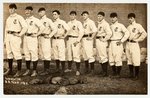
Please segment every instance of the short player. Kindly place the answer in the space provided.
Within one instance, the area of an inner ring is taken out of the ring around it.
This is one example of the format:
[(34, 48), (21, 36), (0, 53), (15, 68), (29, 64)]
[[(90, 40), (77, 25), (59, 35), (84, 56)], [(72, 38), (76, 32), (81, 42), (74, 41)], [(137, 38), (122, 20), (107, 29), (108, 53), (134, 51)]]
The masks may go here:
[(127, 40), (129, 36), (129, 32), (124, 25), (118, 22), (118, 17), (117, 13), (112, 13), (110, 14), (111, 22), (112, 22), (111, 27), (110, 25), (112, 31), (112, 35), (110, 39), (109, 52), (109, 61), (111, 68), (112, 66), (113, 76), (115, 75), (115, 77), (120, 77), (120, 74), (122, 66), (122, 61), (123, 47), (123, 43)]
[(89, 73), (89, 65), (90, 63), (91, 70), (91, 74), (94, 74), (94, 65), (95, 61), (93, 47), (93, 41), (95, 40), (93, 40), (96, 34), (97, 30), (96, 26), (94, 22), (94, 21), (89, 18), (89, 12), (87, 11), (83, 11), (81, 15), (82, 15), (83, 19), (84, 34), (83, 36), (82, 43), (83, 49), (85, 52), (84, 58), (85, 62), (85, 66), (86, 70), (85, 68), (86, 73)]
[(106, 20), (104, 19), (105, 15), (105, 14), (104, 12), (100, 12), (97, 14), (98, 20), (98, 32), (96, 36), (96, 47), (98, 56), (100, 60), (101, 61), (99, 61), (102, 67), (103, 76), (105, 76), (103, 77), (107, 76), (107, 72), (108, 60), (108, 52), (107, 54), (108, 41), (112, 35), (112, 30), (111, 32), (110, 26)]
[(4, 75), (8, 75), (12, 74), (13, 60), (13, 58), (17, 60), (17, 73), (13, 76), (16, 77), (17, 77), (21, 75), (22, 60), (21, 47), (20, 47), (22, 42), (21, 37), (27, 30), (27, 25), (23, 17), (17, 14), (16, 12), (17, 8), (16, 4), (10, 4), (9, 7), (9, 11), (10, 15), (7, 19), (6, 21), (5, 32), (5, 42), (4, 42), (6, 45), (7, 56), (9, 68), (8, 69), (4, 74)]
[(130, 35), (127, 41), (126, 46), (126, 50), (127, 62), (129, 67), (130, 73), (130, 77), (133, 78), (137, 79), (139, 78), (139, 74), (140, 60), (140, 47), (138, 42), (140, 42), (144, 40), (147, 35), (147, 34), (143, 27), (138, 23), (137, 24), (135, 19), (136, 17), (137, 16), (133, 13), (129, 13), (128, 16), (129, 23), (130, 23), (128, 27), (127, 28), (130, 33)]
[(58, 10), (54, 10), (52, 13), (54, 19), (54, 23), (57, 29), (56, 35), (55, 33), (54, 36), (52, 40), (52, 46), (54, 54), (54, 58), (56, 61), (56, 68), (57, 66), (56, 70), (57, 69), (56, 71), (58, 72), (60, 71), (60, 67), (59, 66), (61, 62), (62, 68), (61, 74), (62, 72), (62, 75), (65, 69), (66, 52), (65, 40), (64, 39), (66, 38), (67, 34), (68, 30), (69, 32), (69, 27), (65, 21), (60, 19), (59, 16), (60, 18), (60, 11)]
[(81, 42), (82, 37), (84, 34), (84, 32), (82, 24), (80, 21), (76, 20), (76, 15), (77, 15), (76, 11), (71, 11), (70, 13), (70, 17), (71, 21), (68, 22), (68, 26), (70, 27), (70, 30), (67, 36), (68, 36), (67, 47), (67, 55), (68, 65), (68, 69), (64, 70), (67, 72), (71, 71), (72, 62), (73, 60), (76, 64), (76, 66), (77, 72), (76, 70), (76, 75), (80, 75), (80, 67), (81, 57), (80, 59), (81, 54), (80, 56), (81, 52), (80, 54), (81, 45), (80, 40)]
[[(45, 28), (38, 18), (34, 17), (33, 14), (33, 10), (32, 6), (27, 6), (25, 9), (25, 14), (27, 18), (26, 17), (26, 21), (28, 25), (28, 29), (26, 33), (25, 32), (23, 47), (24, 47), (24, 51), (26, 63), (26, 67), (27, 69), (25, 73), (22, 75), (24, 76), (32, 74), (30, 75), (33, 76), (37, 76), (37, 71), (38, 55), (38, 41), (37, 37), (43, 32)], [(31, 60), (33, 63), (33, 71), (31, 74), (30, 66)]]
[(52, 36), (56, 33), (56, 26), (55, 28), (54, 24), (51, 19), (47, 18), (46, 14), (45, 16), (46, 12), (46, 9), (42, 7), (41, 8), (40, 7), (38, 11), (40, 18), (40, 20), (45, 27), (44, 31), (42, 32), (40, 36), (41, 47), (42, 57), (44, 58), (42, 58), (44, 61), (44, 70), (41, 74), (41, 75), (45, 75), (49, 74), (49, 69), (51, 58), (51, 40)]

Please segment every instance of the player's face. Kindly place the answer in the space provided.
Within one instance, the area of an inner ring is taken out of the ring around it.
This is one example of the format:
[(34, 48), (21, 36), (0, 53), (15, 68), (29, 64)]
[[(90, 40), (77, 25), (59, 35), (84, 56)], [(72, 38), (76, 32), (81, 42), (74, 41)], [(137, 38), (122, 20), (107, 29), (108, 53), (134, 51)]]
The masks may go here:
[(136, 20), (132, 17), (130, 18), (128, 18), (130, 24), (131, 24)]
[(57, 12), (53, 12), (52, 14), (54, 19), (57, 20), (55, 19), (59, 18), (59, 16)]
[(88, 13), (87, 15), (86, 13), (82, 15), (84, 21), (85, 20), (88, 18)]
[(45, 11), (41, 11), (38, 13), (40, 17), (43, 17), (45, 15)]
[(101, 15), (97, 15), (98, 19), (98, 21), (102, 21), (104, 18), (105, 17)]
[(76, 19), (76, 15), (75, 14), (71, 14), (70, 17), (71, 21), (72, 20)]
[(25, 10), (25, 14), (27, 17), (31, 16), (32, 12), (32, 10)]
[(117, 21), (117, 17), (111, 17), (111, 22), (114, 23)]
[(9, 12), (10, 14), (14, 14), (16, 11), (16, 9), (14, 8), (9, 8)]

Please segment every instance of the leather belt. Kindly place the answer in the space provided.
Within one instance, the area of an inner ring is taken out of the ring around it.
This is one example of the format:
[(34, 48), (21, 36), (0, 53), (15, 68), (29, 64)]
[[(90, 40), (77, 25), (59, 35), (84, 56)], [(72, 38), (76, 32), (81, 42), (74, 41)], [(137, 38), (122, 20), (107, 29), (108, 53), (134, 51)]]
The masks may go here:
[(40, 36), (43, 36), (48, 35), (50, 34), (40, 34)]
[(112, 39), (109, 41), (120, 41), (122, 39)]
[(127, 39), (127, 41), (132, 43), (136, 43), (136, 41), (131, 40)]
[(11, 34), (18, 33), (19, 34), (21, 32), (9, 31), (6, 33)]
[(82, 36), (84, 37), (92, 37), (92, 34), (86, 34), (84, 35)]
[(105, 38), (105, 36), (96, 36), (96, 39), (103, 38)]
[(69, 36), (67, 37), (78, 38), (78, 36), (67, 35)]
[(53, 35), (53, 39), (61, 39), (61, 37), (54, 37)]
[(25, 33), (26, 36), (32, 36), (34, 34), (32, 33)]

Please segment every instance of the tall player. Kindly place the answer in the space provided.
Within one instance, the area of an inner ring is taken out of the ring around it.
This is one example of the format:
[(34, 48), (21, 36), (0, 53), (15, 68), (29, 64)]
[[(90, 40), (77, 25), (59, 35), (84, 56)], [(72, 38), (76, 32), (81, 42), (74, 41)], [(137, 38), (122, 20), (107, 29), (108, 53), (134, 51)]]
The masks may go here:
[(130, 23), (128, 27), (127, 28), (130, 33), (130, 35), (127, 41), (126, 46), (126, 51), (128, 66), (129, 66), (130, 76), (131, 78), (135, 77), (133, 78), (137, 79), (139, 78), (139, 74), (140, 60), (140, 49), (138, 41), (139, 42), (140, 42), (144, 40), (147, 35), (147, 34), (143, 27), (138, 23), (136, 23), (136, 19), (135, 21), (136, 15), (133, 13), (129, 13), (128, 16), (129, 23)]
[(112, 35), (112, 30), (111, 32), (110, 26), (106, 20), (104, 19), (105, 15), (105, 14), (104, 12), (100, 12), (97, 14), (98, 20), (98, 32), (96, 36), (96, 47), (99, 59), (101, 60), (99, 61), (102, 67), (103, 76), (105, 76), (103, 77), (107, 76), (107, 72), (108, 60), (108, 55), (107, 51), (108, 41)]
[(68, 70), (67, 68), (66, 73), (67, 71), (71, 71), (72, 61), (75, 61), (76, 65), (76, 70), (77, 68), (76, 72), (76, 75), (80, 75), (80, 64), (81, 60), (80, 56), (81, 52), (80, 54), (81, 45), (80, 40), (81, 42), (82, 37), (84, 34), (84, 32), (83, 27), (81, 22), (76, 19), (76, 15), (77, 15), (76, 11), (71, 11), (70, 13), (70, 17), (71, 21), (68, 22), (68, 26), (71, 28), (68, 34), (69, 40), (68, 38), (67, 45), (67, 54), (68, 66)]
[(96, 34), (97, 30), (96, 26), (94, 22), (94, 21), (89, 18), (89, 12), (87, 11), (83, 11), (81, 15), (82, 15), (83, 19), (83, 20), (84, 33), (82, 41), (83, 49), (85, 52), (85, 58), (84, 56), (85, 63), (85, 67), (86, 69), (85, 70), (87, 74), (89, 71), (89, 64), (91, 68), (91, 72), (89, 73), (94, 74), (94, 65), (95, 61), (93, 47), (93, 41), (95, 40), (93, 40)]
[(65, 47), (66, 48), (65, 44), (65, 40), (63, 39), (65, 39), (67, 35), (67, 31), (68, 32), (70, 28), (69, 27), (65, 21), (60, 19), (59, 16), (60, 18), (60, 11), (58, 10), (54, 10), (52, 13), (54, 19), (54, 23), (57, 28), (57, 30), (56, 35), (55, 33), (52, 41), (52, 46), (54, 53), (54, 57), (56, 61), (56, 66), (58, 71), (60, 70), (60, 66), (59, 68), (60, 62), (62, 67), (61, 73), (63, 74), (63, 73), (65, 69), (65, 62), (66, 58), (65, 54), (66, 56), (65, 52), (66, 53), (65, 49), (66, 51)]
[(122, 66), (122, 61), (123, 47), (123, 43), (127, 40), (129, 36), (129, 32), (124, 25), (118, 22), (118, 17), (117, 13), (112, 13), (110, 14), (111, 22), (112, 22), (111, 27), (110, 25), (112, 31), (112, 35), (110, 39), (109, 52), (109, 61), (111, 68), (112, 66), (113, 75), (118, 78), (120, 77), (120, 74)]
[(9, 68), (8, 69), (4, 74), (5, 75), (7, 75), (12, 74), (13, 60), (14, 57), (17, 61), (17, 64), (18, 70), (16, 74), (15, 73), (14, 77), (17, 77), (21, 75), (22, 58), (21, 51), (21, 46), (20, 48), (22, 41), (21, 42), (21, 37), (27, 30), (27, 25), (23, 17), (19, 15), (16, 13), (17, 9), (17, 8), (16, 4), (10, 4), (9, 7), (9, 11), (10, 15), (7, 19), (6, 21), (5, 32), (5, 40), (7, 55)]

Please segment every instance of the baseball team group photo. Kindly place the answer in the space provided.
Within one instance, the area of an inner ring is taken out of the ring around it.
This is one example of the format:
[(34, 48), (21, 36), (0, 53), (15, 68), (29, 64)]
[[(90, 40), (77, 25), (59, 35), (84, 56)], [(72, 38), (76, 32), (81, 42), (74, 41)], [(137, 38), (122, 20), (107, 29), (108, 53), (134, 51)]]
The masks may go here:
[(63, 95), (70, 94), (68, 95), (81, 94), (144, 94), (148, 94), (148, 84), (147, 80), (148, 74), (147, 37), (148, 33), (147, 28), (147, 3), (134, 3), (130, 4), (126, 3), (105, 3), (55, 3), (3, 3), (3, 50), (3, 66), (4, 94), (8, 95), (11, 94), (50, 94)]

